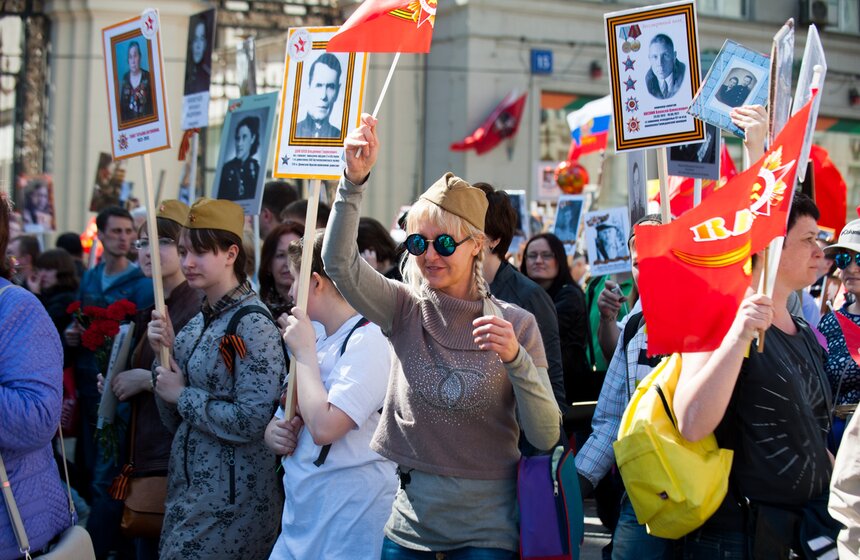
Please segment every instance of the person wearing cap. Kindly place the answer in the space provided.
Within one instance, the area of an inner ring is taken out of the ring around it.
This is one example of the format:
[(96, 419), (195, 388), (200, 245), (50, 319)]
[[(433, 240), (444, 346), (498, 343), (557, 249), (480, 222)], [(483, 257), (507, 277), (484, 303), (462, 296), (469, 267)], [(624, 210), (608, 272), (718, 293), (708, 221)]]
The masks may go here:
[[(154, 384), (161, 420), (174, 435), (169, 459), (165, 518), (159, 548), (160, 559), (215, 558), (223, 559), (266, 558), (275, 540), (282, 503), (273, 453), (267, 449), (262, 437), (277, 400), (280, 383), (285, 377), (285, 359), (277, 327), (248, 282), (245, 271), (246, 255), (242, 247), (244, 217), (241, 207), (230, 201), (201, 198), (190, 207), (179, 241), (180, 264), (189, 286), (203, 293), (201, 309), (176, 336), (170, 320), (154, 310), (147, 335), (156, 358)], [(173, 351), (168, 368), (158, 362), (162, 345)], [(235, 316), (233, 333), (227, 332)]]
[[(173, 435), (162, 424), (152, 389), (151, 370), (155, 357), (146, 337), (147, 327), (155, 306), (139, 310), (135, 320), (135, 345), (130, 355), (129, 368), (112, 376), (110, 388), (119, 400), (131, 402), (131, 424), (135, 428), (129, 431), (129, 454), (119, 459), (133, 465), (134, 477), (161, 477), (166, 481), (168, 462)], [(166, 200), (159, 205), (156, 218), (162, 281), (166, 306), (173, 326), (181, 330), (188, 321), (200, 311), (200, 292), (188, 286), (181, 269), (178, 250), (180, 233), (188, 213), (188, 206), (176, 200)], [(138, 251), (140, 268), (147, 278), (152, 278), (151, 252), (153, 244), (149, 240), (146, 222), (140, 226), (135, 246)], [(137, 560), (158, 560), (158, 539), (134, 536), (134, 545)], [(119, 517), (123, 511), (118, 503), (116, 521), (112, 528), (118, 536)], [(103, 377), (99, 374), (99, 389), (103, 391)], [(99, 531), (105, 532), (108, 527), (99, 527)], [(115, 493), (114, 498), (122, 499), (121, 495)]]
[(846, 344), (846, 339), (836, 317), (837, 313), (847, 318), (860, 328), (860, 260), (860, 218), (847, 224), (839, 235), (838, 242), (825, 248), (825, 254), (831, 256), (840, 272), (843, 285), (847, 294), (851, 295), (839, 310), (833, 310), (823, 317), (817, 327), (827, 340), (828, 354), (825, 367), (833, 396), (834, 415), (830, 441), (830, 450), (836, 452), (847, 422), (856, 409), (860, 396), (860, 368), (851, 356)]
[(364, 113), (361, 126), (346, 138), (346, 166), (328, 225), (323, 250), (325, 269), (352, 308), (381, 327), (394, 349), (391, 377), (381, 419), (370, 448), (399, 465), (400, 486), (384, 531), (382, 559), (427, 557), (428, 551), (466, 558), (516, 558), (518, 549), (516, 477), (520, 428), (535, 448), (549, 451), (560, 438), (560, 416), (546, 372), (547, 363), (536, 321), (530, 313), (489, 296), (482, 272), (485, 216), (488, 204), (485, 194), (449, 172), (439, 179), (412, 205), (407, 218), (407, 256), (402, 265), (404, 283), (389, 280), (360, 258), (355, 242), (360, 203), (379, 150), (375, 118)]

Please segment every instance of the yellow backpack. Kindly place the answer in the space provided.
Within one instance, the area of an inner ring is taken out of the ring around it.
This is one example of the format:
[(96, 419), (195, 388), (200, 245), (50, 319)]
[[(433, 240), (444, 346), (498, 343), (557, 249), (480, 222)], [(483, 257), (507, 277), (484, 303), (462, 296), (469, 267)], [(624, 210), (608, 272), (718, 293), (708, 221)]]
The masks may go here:
[(639, 522), (646, 525), (649, 534), (662, 538), (677, 539), (700, 527), (719, 507), (727, 492), (733, 451), (719, 448), (713, 434), (695, 443), (687, 441), (678, 431), (673, 411), (673, 399), (681, 368), (681, 354), (674, 354), (663, 359), (648, 376), (639, 383), (623, 415), (617, 440), (613, 445), (617, 464), (630, 500)]

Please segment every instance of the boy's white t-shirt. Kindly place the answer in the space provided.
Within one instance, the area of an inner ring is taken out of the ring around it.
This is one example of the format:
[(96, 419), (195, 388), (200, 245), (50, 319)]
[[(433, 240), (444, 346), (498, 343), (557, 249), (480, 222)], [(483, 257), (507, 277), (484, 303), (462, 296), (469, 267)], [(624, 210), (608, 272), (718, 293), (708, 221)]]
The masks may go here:
[[(329, 394), (328, 402), (337, 407), (350, 417), (357, 427), (332, 444), (325, 463), (318, 467), (314, 464), (321, 451), (306, 428), (301, 429), (295, 453), (283, 459), (285, 497), (281, 533), (270, 556), (270, 560), (348, 558), (380, 558), (384, 526), (389, 516), (397, 486), (396, 465), (370, 449), (369, 445), (378, 422), (387, 387), (391, 363), (390, 345), (378, 326), (372, 323), (358, 327), (349, 338), (345, 352), (341, 355), (340, 350), (347, 335), (362, 318), (356, 315), (328, 338), (323, 330), (317, 329), (317, 352), (322, 381)], [(280, 408), (275, 415), (284, 417)]]

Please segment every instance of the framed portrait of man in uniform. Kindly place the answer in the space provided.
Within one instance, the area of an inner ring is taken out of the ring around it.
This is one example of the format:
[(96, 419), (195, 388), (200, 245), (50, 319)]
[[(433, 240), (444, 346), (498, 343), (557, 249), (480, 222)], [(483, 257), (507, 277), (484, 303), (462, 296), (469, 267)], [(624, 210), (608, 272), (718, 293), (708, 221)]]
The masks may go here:
[(277, 92), (248, 96), (230, 101), (222, 130), (221, 143), (213, 190), (213, 198), (231, 200), (240, 205), (247, 215), (259, 214), (269, 157), (270, 142), (277, 102)]
[(289, 29), (288, 34), (284, 84), (281, 96), (281, 112), (279, 119), (274, 176), (286, 178), (306, 178), (337, 179), (343, 167), (343, 145), (347, 134), (359, 124), (366, 64), (366, 53), (326, 53), (327, 41), (338, 31), (337, 27)]

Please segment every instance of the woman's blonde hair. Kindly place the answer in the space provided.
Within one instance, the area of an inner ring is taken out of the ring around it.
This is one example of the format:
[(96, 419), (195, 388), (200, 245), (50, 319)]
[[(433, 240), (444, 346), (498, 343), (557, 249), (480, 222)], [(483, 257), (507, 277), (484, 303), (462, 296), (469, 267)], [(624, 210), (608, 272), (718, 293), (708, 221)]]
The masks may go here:
[[(481, 299), (487, 297), (489, 293), (488, 287), (483, 276), (484, 245), (486, 238), (486, 234), (462, 218), (445, 210), (436, 204), (424, 199), (418, 199), (410, 208), (407, 215), (406, 226), (407, 235), (417, 231), (420, 222), (430, 222), (435, 224), (445, 232), (454, 237), (457, 242), (470, 237), (478, 245), (479, 251), (473, 259), (472, 282), (470, 294)], [(400, 264), (400, 269), (405, 283), (413, 289), (416, 294), (420, 294), (426, 282), (417, 264), (416, 257), (405, 251)]]

